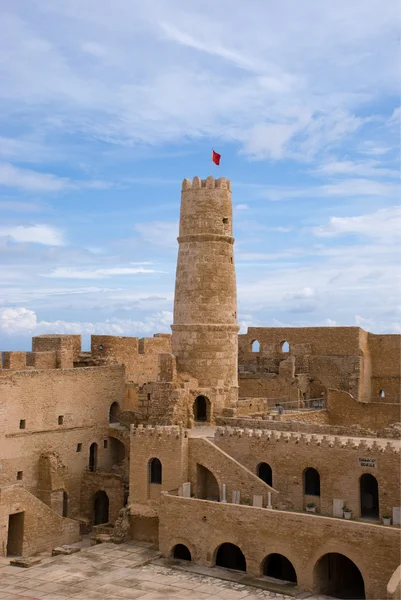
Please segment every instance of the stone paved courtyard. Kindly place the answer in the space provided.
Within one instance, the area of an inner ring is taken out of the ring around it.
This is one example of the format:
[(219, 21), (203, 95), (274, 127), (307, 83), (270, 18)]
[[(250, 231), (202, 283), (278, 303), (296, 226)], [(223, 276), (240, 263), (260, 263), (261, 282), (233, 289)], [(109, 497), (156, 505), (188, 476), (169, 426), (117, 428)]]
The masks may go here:
[[(0, 561), (0, 600), (40, 600), (66, 600), (72, 598), (76, 600), (116, 600), (129, 599), (152, 600), (188, 598), (192, 600), (232, 600), (236, 599), (257, 600), (275, 598), (285, 600), (291, 600), (291, 596), (263, 590), (253, 587), (168, 566), (159, 559), (159, 553), (148, 544), (137, 542), (132, 542), (121, 545), (105, 544), (84, 548), (79, 552), (70, 556), (42, 557), (41, 563), (27, 569), (11, 566), (5, 558)], [(300, 594), (298, 598), (307, 598), (311, 600), (322, 600), (328, 597)]]

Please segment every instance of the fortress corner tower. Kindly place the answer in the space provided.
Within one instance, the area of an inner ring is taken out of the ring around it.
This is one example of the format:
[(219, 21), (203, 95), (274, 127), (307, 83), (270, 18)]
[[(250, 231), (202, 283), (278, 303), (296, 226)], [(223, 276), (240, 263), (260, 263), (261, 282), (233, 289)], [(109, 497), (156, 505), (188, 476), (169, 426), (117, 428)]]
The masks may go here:
[(236, 284), (233, 250), (234, 239), (232, 235), (232, 203), (230, 182), (224, 178), (215, 180), (209, 176), (205, 181), (196, 176), (192, 181), (185, 179), (182, 186), (179, 235), (179, 247), (176, 276), (172, 348), (177, 360), (177, 371), (197, 378), (201, 389), (210, 388), (209, 398), (214, 397), (214, 412), (220, 412), (223, 408), (234, 407), (238, 396), (238, 338)]

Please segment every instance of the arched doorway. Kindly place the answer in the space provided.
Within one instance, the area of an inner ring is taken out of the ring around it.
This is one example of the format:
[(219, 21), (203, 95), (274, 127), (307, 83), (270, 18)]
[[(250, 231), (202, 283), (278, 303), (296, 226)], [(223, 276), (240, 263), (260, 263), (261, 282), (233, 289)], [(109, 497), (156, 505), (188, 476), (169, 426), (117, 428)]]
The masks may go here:
[(210, 402), (206, 397), (201, 395), (196, 398), (194, 402), (193, 408), (194, 420), (198, 422), (205, 422), (210, 421)]
[(111, 423), (118, 422), (118, 416), (120, 412), (120, 406), (118, 402), (113, 402), (110, 407), (109, 414), (109, 422)]
[(153, 458), (149, 461), (148, 465), (149, 473), (149, 483), (156, 484), (161, 484), (162, 482), (162, 465), (161, 461), (157, 458)]
[(110, 442), (110, 457), (112, 465), (117, 465), (121, 464), (124, 460), (126, 455), (126, 449), (124, 444), (119, 440), (114, 437), (109, 438)]
[(263, 574), (270, 577), (284, 581), (285, 581), (297, 584), (297, 576), (294, 568), (292, 564), (286, 557), (278, 553), (274, 553), (269, 555), (264, 559), (263, 564)]
[(353, 561), (341, 554), (337, 553), (328, 553), (321, 557), (314, 567), (314, 578), (316, 587), (315, 591), (320, 594), (323, 594), (337, 598), (349, 600), (356, 600), (365, 599), (365, 591), (363, 578), (360, 571)]
[(229, 543), (223, 543), (219, 548), (216, 554), (216, 558), (215, 565), (226, 568), (231, 569), (242, 571), (246, 571), (246, 561), (245, 557), (239, 547), (233, 544)]
[(173, 557), (178, 559), (190, 561), (192, 560), (190, 550), (185, 545), (181, 544), (177, 544), (173, 549)]
[(304, 494), (309, 495), (320, 496), (320, 477), (319, 473), (316, 469), (312, 468), (307, 468), (304, 472)]
[(63, 501), (62, 516), (64, 517), (68, 517), (68, 502), (69, 500), (68, 495), (64, 490), (63, 493)]
[(260, 479), (270, 486), (272, 486), (272, 470), (270, 465), (266, 463), (263, 462), (258, 465), (257, 470), (257, 474)]
[(360, 496), (361, 518), (379, 519), (379, 500), (378, 483), (375, 477), (369, 473), (365, 473), (360, 478)]
[(98, 447), (97, 443), (93, 443), (90, 445), (89, 460), (89, 471), (94, 472), (96, 471), (97, 465), (97, 451)]
[(93, 517), (94, 525), (100, 525), (98, 524), (108, 523), (109, 517), (109, 499), (107, 493), (103, 490), (96, 492), (94, 497), (93, 508)]
[(216, 501), (220, 501), (220, 494), (219, 485), (215, 477), (211, 471), (202, 465), (197, 464), (197, 498)]

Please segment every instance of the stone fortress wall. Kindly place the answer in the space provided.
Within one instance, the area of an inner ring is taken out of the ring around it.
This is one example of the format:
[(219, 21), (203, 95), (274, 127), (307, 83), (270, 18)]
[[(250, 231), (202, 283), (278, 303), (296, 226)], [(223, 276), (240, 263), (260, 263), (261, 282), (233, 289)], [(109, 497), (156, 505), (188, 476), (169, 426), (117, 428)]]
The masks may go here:
[[(400, 336), (370, 334), (356, 327), (292, 328), (249, 328), (246, 334), (238, 335), (230, 181), (210, 178), (183, 180), (173, 333), (146, 338), (93, 335), (90, 352), (81, 351), (81, 336), (53, 334), (33, 337), (32, 352), (3, 352), (0, 371), (0, 554), (15, 553), (31, 554), (78, 539), (80, 532), (108, 522), (111, 529), (122, 509), (129, 511), (132, 537), (160, 544), (161, 552), (170, 557), (176, 543), (185, 544), (197, 563), (215, 565), (219, 543), (233, 543), (244, 551), (248, 573), (260, 575), (264, 558), (270, 552), (284, 555), (295, 567), (300, 589), (323, 592), (332, 572), (341, 580), (340, 567), (317, 567), (323, 552), (347, 556), (362, 572), (367, 598), (385, 598), (387, 583), (399, 564), (400, 481)], [(320, 488), (307, 489), (305, 473), (312, 468), (318, 473)], [(342, 502), (352, 510), (352, 522), (342, 519)], [(381, 519), (386, 512), (393, 518), (392, 527), (384, 526)], [(315, 514), (305, 514), (309, 503), (314, 503)], [(274, 408), (278, 402), (284, 409), (283, 415)], [(216, 423), (230, 427), (210, 430)]]

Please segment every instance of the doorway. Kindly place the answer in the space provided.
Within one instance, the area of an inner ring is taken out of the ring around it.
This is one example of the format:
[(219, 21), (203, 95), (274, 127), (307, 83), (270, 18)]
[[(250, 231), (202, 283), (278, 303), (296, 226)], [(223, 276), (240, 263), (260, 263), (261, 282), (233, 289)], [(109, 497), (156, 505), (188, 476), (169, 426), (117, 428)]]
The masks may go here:
[(204, 396), (198, 396), (195, 400), (193, 407), (194, 420), (198, 422), (206, 422), (210, 420), (210, 403), (208, 399)]
[(94, 501), (93, 511), (94, 515), (94, 525), (108, 523), (109, 517), (109, 499), (106, 492), (102, 490), (103, 491), (99, 491), (95, 494)]
[(375, 477), (368, 472), (360, 477), (360, 494), (361, 514), (361, 518), (374, 519), (379, 519), (379, 502), (378, 483)]
[(94, 472), (96, 471), (97, 465), (97, 450), (98, 446), (97, 443), (93, 443), (90, 445), (89, 462), (89, 471)]
[(23, 549), (24, 525), (24, 512), (18, 512), (20, 513), (10, 514), (9, 517), (8, 533), (7, 546), (7, 556), (18, 556), (22, 555)]

